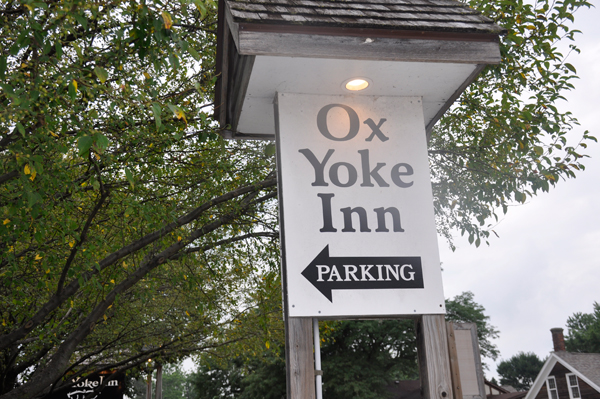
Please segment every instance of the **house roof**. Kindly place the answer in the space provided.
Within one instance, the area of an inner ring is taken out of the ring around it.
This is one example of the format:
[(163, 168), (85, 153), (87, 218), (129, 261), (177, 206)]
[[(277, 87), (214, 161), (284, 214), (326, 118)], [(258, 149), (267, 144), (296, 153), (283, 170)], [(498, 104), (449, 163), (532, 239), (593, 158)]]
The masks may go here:
[(556, 364), (559, 363), (575, 374), (598, 392), (600, 392), (600, 353), (595, 353), (591, 354), (587, 353), (576, 353), (561, 351), (557, 351), (552, 353), (542, 368), (527, 395), (525, 399), (535, 398)]
[(527, 395), (527, 391), (521, 391), (519, 392), (514, 392), (506, 393), (495, 395), (487, 395), (486, 398), (489, 399), (520, 399), (526, 396)]
[(506, 31), (491, 20), (456, 0), (225, 0), (228, 6), (235, 22), (284, 25), (300, 25), (304, 26), (364, 29), (382, 29), (450, 32), (499, 34)]
[(502, 393), (507, 393), (516, 392), (516, 390), (512, 389), (514, 390), (507, 389), (506, 386), (500, 386), (489, 381), (485, 379), (484, 378), (484, 383), (487, 387), (488, 385), (488, 389), (494, 389)]
[(576, 370), (589, 380), (593, 382), (596, 386), (600, 387), (600, 353), (576, 353), (559, 351), (553, 354), (565, 362), (561, 362), (565, 367)]

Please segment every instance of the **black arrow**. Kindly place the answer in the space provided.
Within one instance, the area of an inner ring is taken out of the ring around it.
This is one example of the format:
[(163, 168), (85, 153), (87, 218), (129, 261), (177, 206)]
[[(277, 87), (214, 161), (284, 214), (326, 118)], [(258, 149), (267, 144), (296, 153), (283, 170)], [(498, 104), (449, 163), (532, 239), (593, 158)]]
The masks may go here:
[(316, 287), (328, 300), (332, 303), (332, 290), (349, 289), (359, 290), (370, 289), (419, 289), (424, 287), (421, 261), (421, 257), (330, 257), (328, 244), (303, 271), (302, 275)]

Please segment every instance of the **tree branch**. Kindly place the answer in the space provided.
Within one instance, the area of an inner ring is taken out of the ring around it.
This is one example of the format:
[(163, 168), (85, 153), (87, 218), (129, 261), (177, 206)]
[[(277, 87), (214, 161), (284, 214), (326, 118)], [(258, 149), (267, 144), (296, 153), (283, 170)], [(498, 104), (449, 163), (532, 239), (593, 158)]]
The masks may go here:
[[(185, 215), (157, 230), (112, 253), (99, 262), (98, 268), (94, 268), (84, 274), (83, 279), (87, 280), (98, 273), (122, 258), (143, 248), (161, 238), (182, 225), (186, 225), (200, 217), (205, 211), (215, 206), (226, 202), (243, 195), (266, 188), (276, 186), (277, 179), (273, 177), (252, 185), (238, 188), (220, 196), (212, 199), (199, 206)], [(25, 323), (15, 330), (0, 337), (0, 349), (10, 346), (15, 342), (25, 337), (33, 328), (41, 323), (52, 311), (58, 307), (72, 295), (76, 293), (80, 287), (78, 280), (76, 279), (70, 283), (59, 293), (52, 296), (42, 307), (38, 312)], [(200, 237), (203, 234), (199, 234), (196, 238)], [(173, 256), (172, 252), (169, 256)]]

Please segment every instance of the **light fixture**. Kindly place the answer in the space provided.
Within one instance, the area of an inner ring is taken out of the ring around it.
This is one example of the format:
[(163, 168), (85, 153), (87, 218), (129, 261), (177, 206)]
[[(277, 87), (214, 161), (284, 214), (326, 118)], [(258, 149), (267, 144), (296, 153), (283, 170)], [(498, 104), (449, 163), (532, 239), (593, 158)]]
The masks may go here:
[(344, 86), (347, 90), (352, 91), (360, 91), (365, 89), (370, 85), (370, 81), (368, 79), (364, 78), (360, 77), (362, 78), (353, 78), (348, 80), (344, 82)]

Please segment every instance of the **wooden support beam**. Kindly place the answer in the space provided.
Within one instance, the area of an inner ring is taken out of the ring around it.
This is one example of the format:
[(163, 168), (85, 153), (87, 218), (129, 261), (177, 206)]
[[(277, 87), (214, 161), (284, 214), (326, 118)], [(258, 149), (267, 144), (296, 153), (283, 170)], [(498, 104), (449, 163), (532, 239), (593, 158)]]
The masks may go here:
[(314, 371), (312, 318), (300, 318), (288, 317), (286, 321), (286, 361), (287, 399), (315, 399), (315, 376)]
[(459, 364), (454, 331), (454, 325), (451, 321), (446, 323), (447, 329), (448, 349), (449, 355), (450, 367), (452, 384), (452, 388), (454, 399), (463, 399), (461, 384)]
[(417, 345), (422, 394), (424, 399), (453, 399), (451, 376), (448, 352), (448, 345), (444, 315), (423, 315), (417, 322)]

